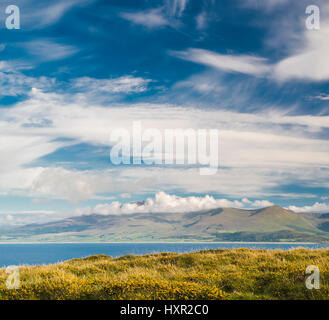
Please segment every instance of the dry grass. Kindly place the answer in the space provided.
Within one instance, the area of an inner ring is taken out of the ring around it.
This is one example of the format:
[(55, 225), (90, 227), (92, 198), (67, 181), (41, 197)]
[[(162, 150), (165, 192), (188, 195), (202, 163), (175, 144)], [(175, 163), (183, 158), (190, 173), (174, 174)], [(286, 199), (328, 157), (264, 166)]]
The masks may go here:
[[(126, 256), (118, 258), (112, 258), (104, 255), (94, 256), (83, 259), (76, 259), (56, 265), (29, 267), (20, 267), (21, 289), (11, 290), (6, 289), (5, 282), (7, 275), (4, 270), (0, 268), (0, 299), (328, 299), (329, 291), (329, 250), (313, 250), (301, 249), (290, 251), (275, 251), (238, 249), (236, 250), (218, 250), (202, 251), (197, 253), (179, 254), (168, 253), (140, 256)], [(305, 286), (305, 270), (308, 265), (317, 265), (321, 272), (321, 290), (308, 290)]]

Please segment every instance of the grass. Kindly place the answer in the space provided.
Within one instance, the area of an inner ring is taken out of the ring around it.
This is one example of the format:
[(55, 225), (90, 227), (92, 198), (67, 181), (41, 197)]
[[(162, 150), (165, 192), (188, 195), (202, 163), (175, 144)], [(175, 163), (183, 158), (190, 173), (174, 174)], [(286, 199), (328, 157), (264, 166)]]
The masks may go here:
[[(129, 255), (118, 258), (113, 258), (103, 255), (92, 256), (84, 259), (74, 259), (63, 263), (45, 266), (25, 267), (20, 267), (20, 289), (10, 290), (6, 288), (5, 281), (8, 276), (4, 269), (0, 269), (0, 299), (146, 299), (297, 299), (329, 299), (329, 250), (314, 250), (300, 249), (289, 251), (277, 251), (236, 249), (234, 250), (212, 250), (181, 254), (165, 253), (140, 256)], [(305, 287), (305, 270), (308, 265), (315, 265), (319, 267), (321, 276), (320, 290), (310, 290)]]

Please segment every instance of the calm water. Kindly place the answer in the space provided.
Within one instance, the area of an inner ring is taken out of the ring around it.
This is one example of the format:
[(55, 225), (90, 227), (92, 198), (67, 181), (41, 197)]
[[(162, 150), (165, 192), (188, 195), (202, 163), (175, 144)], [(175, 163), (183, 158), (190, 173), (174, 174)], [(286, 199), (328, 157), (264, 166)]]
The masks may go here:
[(271, 250), (280, 249), (286, 250), (303, 247), (312, 249), (329, 248), (329, 245), (307, 244), (284, 244), (262, 243), (139, 243), (135, 244), (131, 243), (90, 243), (70, 244), (0, 244), (0, 267), (11, 265), (26, 265), (47, 264), (59, 262), (75, 258), (85, 257), (96, 254), (105, 254), (114, 257), (130, 254), (140, 255), (149, 253), (166, 252), (178, 252), (176, 253), (191, 252), (206, 249), (215, 249), (219, 248), (228, 249), (239, 248), (262, 249), (267, 249)]

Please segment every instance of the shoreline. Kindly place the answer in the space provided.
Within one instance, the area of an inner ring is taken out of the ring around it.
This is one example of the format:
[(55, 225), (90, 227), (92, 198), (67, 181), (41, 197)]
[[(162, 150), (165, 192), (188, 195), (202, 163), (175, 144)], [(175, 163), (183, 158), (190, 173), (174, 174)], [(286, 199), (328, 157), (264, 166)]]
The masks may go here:
[(232, 241), (209, 242), (195, 242), (197, 241), (189, 242), (179, 242), (175, 241), (171, 242), (167, 241), (158, 241), (152, 242), (154, 241), (147, 242), (149, 241), (139, 242), (125, 242), (127, 241), (119, 242), (74, 242), (70, 241), (66, 242), (14, 242), (1, 242), (0, 240), (0, 245), (5, 244), (288, 244), (299, 245), (297, 244), (306, 245), (328, 245), (329, 247), (329, 241), (328, 243), (306, 242), (252, 242), (236, 241), (232, 242)]
[[(101, 242), (78, 242), (60, 242), (27, 243), (18, 242), (14, 243), (0, 243), (0, 252), (16, 251), (20, 254), (20, 259), (15, 258), (0, 260), (0, 269), (4, 268), (9, 265), (26, 266), (30, 266), (59, 264), (74, 259), (82, 259), (96, 255), (103, 254), (113, 258), (119, 258), (127, 255), (142, 256), (151, 254), (170, 253), (182, 254), (216, 250), (231, 252), (235, 251), (244, 252), (242, 249), (248, 250), (253, 252), (276, 251), (281, 251), (292, 252), (300, 250), (314, 251), (329, 250), (329, 244), (292, 242), (194, 242), (119, 242)], [(41, 249), (41, 254), (36, 258), (31, 259), (30, 254)], [(44, 252), (53, 252), (51, 257), (45, 256)], [(65, 252), (69, 252), (65, 254), (57, 252)]]

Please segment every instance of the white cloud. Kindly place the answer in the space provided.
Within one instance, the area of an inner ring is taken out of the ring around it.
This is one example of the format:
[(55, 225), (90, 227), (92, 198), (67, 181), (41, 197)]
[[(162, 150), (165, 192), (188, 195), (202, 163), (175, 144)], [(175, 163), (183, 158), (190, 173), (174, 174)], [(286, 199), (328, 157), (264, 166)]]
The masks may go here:
[(293, 211), (298, 212), (313, 212), (324, 213), (328, 212), (329, 214), (329, 204), (327, 203), (321, 203), (317, 202), (310, 206), (299, 207), (295, 206), (289, 206), (288, 208)]
[(170, 195), (163, 192), (158, 192), (155, 196), (155, 198), (147, 198), (143, 203), (128, 203), (122, 204), (116, 201), (109, 204), (101, 204), (97, 205), (93, 208), (79, 209), (75, 213), (82, 214), (92, 214), (90, 213), (109, 215), (113, 214), (114, 215), (138, 213), (174, 213), (189, 212), (207, 210), (224, 207), (243, 207), (242, 203), (238, 201), (230, 201), (226, 199), (215, 199), (207, 194), (205, 197), (181, 197), (174, 195)]
[(196, 18), (196, 26), (198, 30), (202, 30), (206, 28), (207, 26), (208, 21), (207, 20), (207, 12), (205, 11), (203, 11), (197, 15)]
[(262, 9), (271, 10), (279, 6), (289, 3), (289, 0), (265, 0), (267, 1), (261, 0), (240, 0), (242, 8), (243, 7), (249, 7), (257, 9)]
[(225, 90), (225, 86), (220, 83), (220, 79), (210, 72), (207, 72), (199, 74), (193, 75), (186, 79), (178, 82), (172, 87), (175, 89), (184, 89), (178, 93), (181, 97), (184, 92), (191, 92), (187, 89), (191, 89), (196, 92), (203, 95), (209, 93), (214, 94), (218, 94), (218, 98), (222, 98), (222, 94)]
[[(222, 208), (234, 207), (235, 208), (244, 208), (245, 202), (236, 200), (232, 201), (225, 199), (215, 199), (214, 197), (207, 195), (203, 197), (189, 196), (191, 197), (182, 197), (175, 195), (171, 195), (164, 192), (157, 192), (154, 198), (147, 198), (144, 202), (121, 203), (117, 201), (106, 204), (99, 204), (92, 208), (80, 208), (75, 211), (75, 215), (91, 214), (114, 215), (141, 213), (177, 213), (194, 212)], [(252, 207), (264, 207), (271, 206), (274, 204), (266, 200), (257, 200), (251, 203)]]
[[(284, 168), (280, 170), (246, 168), (220, 169), (217, 175), (209, 176), (200, 176), (197, 169), (163, 168), (133, 168), (129, 167), (97, 171), (73, 171), (61, 168), (51, 168), (45, 169), (33, 180), (33, 193), (47, 197), (66, 199), (72, 201), (77, 201), (91, 199), (97, 199), (97, 194), (118, 194), (123, 193), (140, 194), (151, 193), (155, 190), (164, 190), (174, 192), (179, 191), (184, 194), (193, 193), (203, 194), (207, 193), (224, 194), (236, 198), (242, 195), (250, 197), (263, 197), (276, 196), (291, 198), (304, 198), (303, 194), (278, 194), (269, 190), (281, 184), (288, 184), (297, 179), (306, 172), (309, 168), (302, 168), (289, 173)], [(318, 185), (323, 186), (329, 175), (313, 169), (305, 178), (318, 179)], [(248, 201), (241, 201), (249, 207), (269, 206), (270, 202)]]
[(147, 86), (152, 81), (148, 79), (144, 79), (140, 77), (126, 76), (122, 76), (122, 77), (110, 79), (98, 79), (87, 77), (77, 78), (72, 81), (72, 86), (77, 89), (81, 89), (85, 92), (91, 92), (95, 94), (103, 92), (110, 93), (137, 93), (142, 92), (147, 90)]
[(131, 194), (127, 193), (124, 193), (119, 196), (123, 199), (127, 199), (131, 198)]
[(32, 183), (32, 191), (38, 194), (43, 195), (53, 195), (67, 199), (71, 201), (75, 202), (91, 198), (98, 191), (95, 179), (95, 175), (89, 173), (76, 171), (69, 171), (62, 168), (49, 168), (42, 171)]
[(59, 212), (38, 210), (30, 211), (25, 211), (4, 212), (0, 212), (0, 226), (18, 226), (35, 223), (45, 223), (53, 221), (58, 221), (62, 217), (67, 217), (69, 216), (67, 212), (63, 214)]
[(13, 221), (13, 219), (14, 219), (12, 215), (7, 215), (6, 218), (7, 221)]
[(165, 0), (164, 6), (152, 9), (145, 10), (141, 11), (127, 12), (121, 12), (120, 17), (131, 22), (131, 23), (143, 26), (150, 29), (157, 29), (162, 28), (168, 26), (175, 27), (179, 25), (179, 19), (183, 14), (189, 1), (190, 0)]
[(275, 204), (267, 200), (259, 200), (251, 201), (247, 198), (244, 198), (240, 201), (246, 206), (258, 208), (262, 208), (272, 206)]
[(230, 55), (220, 54), (210, 51), (202, 49), (191, 48), (184, 51), (171, 51), (171, 54), (179, 58), (201, 64), (214, 68), (228, 72), (240, 73), (258, 76), (265, 75), (272, 69), (268, 64), (266, 59), (260, 57), (248, 55)]
[(142, 25), (145, 27), (153, 29), (154, 28), (160, 28), (166, 26), (170, 24), (168, 20), (165, 16), (161, 7), (156, 9), (153, 9), (144, 11), (132, 12), (123, 12), (119, 15), (123, 18), (135, 24)]
[(47, 27), (56, 23), (71, 9), (76, 6), (86, 5), (93, 2), (92, 0), (68, 0), (46, 1), (39, 1), (31, 3), (31, 1), (27, 0), (21, 0), (20, 3), (21, 12), (23, 12), (21, 19), (23, 24), (29, 28), (36, 29), (41, 29)]
[(46, 61), (59, 60), (67, 58), (77, 53), (78, 49), (70, 45), (66, 45), (57, 43), (49, 40), (41, 39), (43, 40), (35, 40), (27, 42), (21, 44), (28, 52), (30, 54), (37, 57), (41, 61)]
[(31, 89), (31, 87), (35, 86), (41, 89), (46, 89), (51, 87), (55, 82), (56, 80), (45, 77), (41, 77), (37, 78), (25, 76), (25, 75), (17, 70), (12, 69), (15, 66), (8, 66), (6, 67), (0, 68), (0, 95), (5, 96), (15, 96), (23, 94), (27, 94)]
[[(327, 169), (329, 154), (329, 144), (327, 140), (313, 137), (315, 133), (329, 127), (329, 116), (292, 116), (273, 110), (256, 114), (244, 114), (219, 110), (185, 108), (169, 105), (153, 105), (149, 104), (123, 105), (119, 108), (94, 104), (89, 101), (76, 100), (74, 96), (44, 93), (34, 88), (27, 100), (2, 111), (0, 118), (0, 133), (3, 138), (0, 143), (1, 153), (7, 156), (0, 159), (0, 192), (11, 192), (16, 189), (32, 193), (34, 198), (51, 196), (69, 199), (75, 201), (91, 198), (107, 193), (144, 193), (159, 190), (204, 193), (224, 194), (236, 197), (256, 197), (270, 194), (269, 189), (301, 180), (305, 186), (324, 187), (328, 184), (329, 173)], [(108, 170), (74, 171), (62, 168), (44, 168), (32, 166), (39, 158), (51, 153), (64, 146), (80, 143), (108, 146), (110, 151), (109, 139), (111, 131), (116, 128), (124, 128), (131, 130), (133, 121), (142, 120), (142, 129), (157, 128), (161, 130), (173, 128), (193, 129), (216, 128), (220, 129), (220, 169), (215, 176), (200, 176), (197, 168), (187, 168), (116, 167)]]
[[(327, 57), (329, 50), (329, 44), (327, 40), (329, 37), (329, 20), (324, 18), (329, 12), (329, 6), (324, 4), (321, 8), (321, 26), (320, 30), (309, 30), (304, 26), (299, 26), (298, 30), (299, 35), (292, 25), (281, 27), (288, 30), (287, 34), (282, 37), (282, 32), (280, 32), (280, 46), (285, 45), (289, 54), (284, 58), (277, 62), (269, 62), (266, 58), (249, 55), (243, 55), (221, 54), (207, 50), (202, 49), (192, 48), (182, 51), (170, 53), (176, 56), (176, 57), (226, 72), (232, 72), (271, 78), (280, 81), (288, 81), (296, 79), (310, 81), (323, 81), (329, 79), (329, 61)], [(203, 20), (203, 16), (198, 17), (202, 26)], [(317, 98), (324, 100), (322, 96)], [(300, 39), (297, 43), (296, 39)], [(295, 41), (290, 40), (295, 38)], [(292, 17), (285, 17), (287, 19)]]
[(251, 205), (253, 206), (251, 207), (255, 207), (262, 208), (272, 206), (275, 204), (267, 200), (255, 200)]
[(166, 0), (166, 4), (169, 11), (172, 16), (176, 16), (181, 17), (186, 8), (189, 1), (190, 0)]
[[(266, 11), (271, 14), (276, 9), (281, 10), (275, 17), (268, 15), (269, 19), (263, 22), (269, 31), (269, 36), (265, 41), (266, 44), (275, 49), (278, 54), (283, 53), (286, 57), (273, 65), (273, 72), (272, 76), (277, 80), (282, 81), (298, 80), (317, 81), (329, 80), (329, 63), (327, 58), (327, 54), (329, 50), (329, 45), (327, 40), (329, 35), (329, 22), (328, 18), (329, 10), (329, 6), (327, 1), (320, 0), (314, 3), (304, 0), (296, 1), (293, 11), (288, 0), (270, 0), (266, 1), (256, 0), (248, 0), (241, 3), (242, 7), (251, 7)], [(317, 5), (320, 9), (320, 20), (321, 26), (319, 30), (307, 30), (305, 23), (307, 18), (306, 9), (309, 5)]]
[(304, 46), (296, 51), (297, 52), (279, 62), (274, 68), (275, 75), (279, 80), (300, 79), (320, 81), (329, 79), (329, 62), (327, 57), (329, 49), (329, 45), (327, 40), (329, 36), (329, 26), (324, 25), (322, 21), (321, 29), (314, 31), (306, 31), (304, 35)]
[[(81, 94), (95, 101), (96, 95), (99, 100), (107, 94), (115, 95), (120, 94), (140, 93), (147, 90), (152, 80), (139, 77), (135, 77), (130, 75), (118, 77), (119, 78), (100, 79), (85, 77), (76, 78), (67, 83), (58, 81), (54, 78), (43, 77), (35, 77), (27, 76), (24, 74), (22, 69), (30, 67), (14, 63), (10, 63), (6, 61), (0, 61), (0, 95), (7, 96), (15, 96), (23, 94), (29, 94), (32, 88), (48, 91), (49, 90), (60, 90), (60, 88), (66, 86), (74, 95), (74, 92)], [(75, 95), (76, 102), (80, 98), (82, 98), (82, 95)]]
[(321, 100), (324, 101), (329, 101), (329, 95), (327, 94), (321, 94), (317, 96), (312, 97), (315, 99)]

